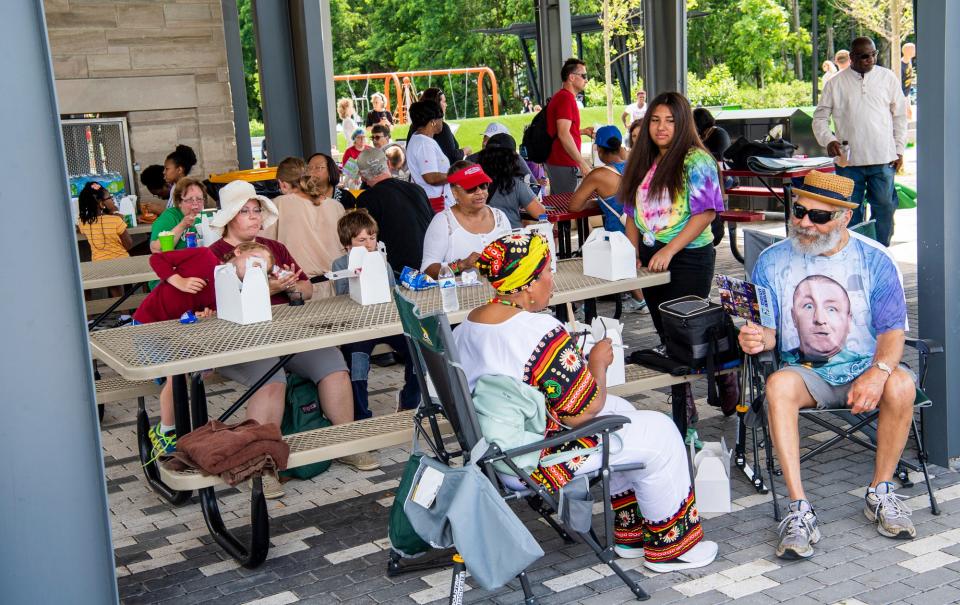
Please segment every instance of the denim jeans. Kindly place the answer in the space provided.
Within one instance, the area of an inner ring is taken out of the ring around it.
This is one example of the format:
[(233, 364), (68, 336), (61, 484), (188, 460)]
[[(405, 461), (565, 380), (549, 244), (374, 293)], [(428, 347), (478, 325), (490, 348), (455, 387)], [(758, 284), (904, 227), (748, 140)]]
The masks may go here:
[(368, 377), (370, 365), (370, 355), (377, 344), (383, 343), (393, 348), (397, 356), (404, 364), (404, 383), (399, 396), (400, 408), (405, 409), (414, 409), (420, 404), (420, 390), (409, 355), (408, 347), (406, 341), (402, 335), (388, 337), (344, 345), (340, 347), (349, 368), (354, 401), (354, 413), (355, 421), (372, 417), (372, 413), (368, 406)]
[(880, 164), (876, 165), (837, 167), (836, 174), (852, 179), (855, 185), (851, 201), (860, 205), (854, 210), (850, 225), (855, 225), (865, 220), (864, 200), (871, 205), (870, 218), (876, 220), (877, 240), (885, 246), (890, 244), (894, 229), (894, 212), (897, 207), (894, 185), (895, 170), (890, 164)]

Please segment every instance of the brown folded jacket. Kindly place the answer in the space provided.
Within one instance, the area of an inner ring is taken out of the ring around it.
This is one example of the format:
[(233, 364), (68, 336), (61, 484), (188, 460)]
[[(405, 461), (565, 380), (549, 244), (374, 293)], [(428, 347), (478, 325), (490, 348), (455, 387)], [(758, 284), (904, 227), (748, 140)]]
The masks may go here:
[(214, 419), (205, 425), (178, 439), (177, 449), (170, 464), (170, 469), (196, 468), (210, 475), (219, 475), (232, 485), (252, 475), (269, 469), (284, 470), (288, 464), (289, 446), (283, 441), (279, 427), (274, 422), (263, 425), (249, 418), (239, 424), (229, 425)]

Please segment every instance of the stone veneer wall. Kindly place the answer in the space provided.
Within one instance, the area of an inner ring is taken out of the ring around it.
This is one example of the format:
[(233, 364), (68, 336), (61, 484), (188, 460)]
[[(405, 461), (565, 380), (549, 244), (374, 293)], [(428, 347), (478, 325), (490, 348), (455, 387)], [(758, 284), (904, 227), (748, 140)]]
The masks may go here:
[[(237, 168), (236, 143), (220, 0), (44, 0), (44, 4), (61, 114), (101, 113), (127, 116), (133, 160), (143, 167), (162, 162), (179, 142), (192, 146), (200, 160), (190, 175), (200, 177)], [(152, 197), (138, 182), (134, 183), (142, 199)]]

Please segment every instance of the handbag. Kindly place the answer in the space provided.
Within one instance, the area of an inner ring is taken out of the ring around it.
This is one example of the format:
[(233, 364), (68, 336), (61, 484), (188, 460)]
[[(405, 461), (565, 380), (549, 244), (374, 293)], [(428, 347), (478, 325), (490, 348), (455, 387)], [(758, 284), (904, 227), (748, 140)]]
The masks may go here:
[(754, 156), (776, 158), (783, 158), (792, 157), (797, 146), (784, 139), (779, 139), (767, 141), (751, 141), (741, 136), (724, 151), (722, 155), (732, 169), (744, 170), (749, 169), (748, 162), (749, 158)]
[(663, 339), (668, 357), (693, 369), (703, 369), (708, 381), (708, 404), (719, 408), (720, 402), (715, 376), (718, 368), (739, 358), (736, 330), (730, 317), (723, 310), (722, 306), (700, 297), (691, 295), (664, 302), (660, 306), (663, 329)]
[[(450, 467), (437, 460), (427, 456), (422, 457), (410, 492), (404, 500), (404, 511), (412, 526), (425, 541), (437, 548), (456, 547), (470, 573), (483, 590), (492, 590), (502, 587), (544, 554), (543, 550), (476, 463), (490, 447), (485, 439), (481, 439), (471, 451), (470, 462), (459, 468)], [(430, 476), (430, 481), (424, 481), (424, 476)], [(437, 474), (442, 478), (437, 483)]]

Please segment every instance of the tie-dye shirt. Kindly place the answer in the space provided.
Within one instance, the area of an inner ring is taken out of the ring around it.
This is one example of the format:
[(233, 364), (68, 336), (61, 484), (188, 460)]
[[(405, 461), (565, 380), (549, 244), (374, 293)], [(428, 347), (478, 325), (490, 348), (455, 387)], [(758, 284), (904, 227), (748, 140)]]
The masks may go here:
[[(724, 210), (720, 181), (716, 162), (709, 153), (699, 148), (693, 148), (687, 155), (683, 165), (684, 174), (683, 185), (674, 200), (670, 201), (668, 192), (664, 191), (652, 199), (648, 194), (650, 184), (657, 168), (656, 163), (649, 169), (636, 193), (636, 206), (625, 205), (626, 212), (634, 221), (641, 234), (652, 233), (657, 241), (667, 244), (683, 230), (691, 216), (712, 210), (719, 213)], [(709, 223), (700, 235), (688, 244), (686, 248), (697, 248), (712, 244), (713, 237)]]

